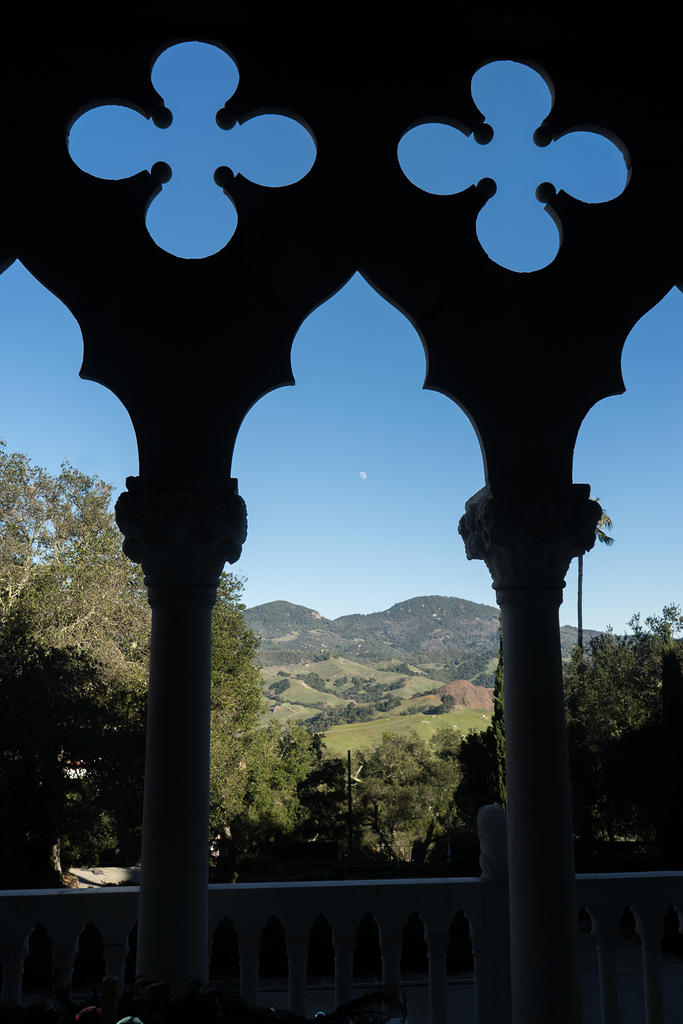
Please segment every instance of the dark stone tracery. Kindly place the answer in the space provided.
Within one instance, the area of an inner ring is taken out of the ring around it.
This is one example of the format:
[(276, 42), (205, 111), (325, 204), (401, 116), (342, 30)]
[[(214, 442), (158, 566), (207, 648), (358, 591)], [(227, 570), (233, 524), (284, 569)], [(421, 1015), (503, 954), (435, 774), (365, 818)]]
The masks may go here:
[[(661, 182), (678, 174), (681, 146), (669, 128), (677, 117), (681, 90), (675, 64), (665, 56), (678, 24), (673, 14), (655, 24), (607, 5), (594, 7), (590, 25), (527, 5), (462, 12), (457, 33), (420, 18), (408, 28), (399, 19), (330, 31), (299, 15), (254, 18), (234, 7), (218, 20), (213, 5), (195, 6), (192, 19), (175, 17), (168, 7), (139, 18), (112, 11), (105, 31), (95, 16), (40, 23), (1, 39), (7, 143), (0, 180), (4, 215), (3, 247), (67, 304), (82, 326), (86, 348), (82, 374), (111, 388), (126, 405), (138, 435), (142, 475), (169, 473), (177, 459), (195, 467), (199, 476), (228, 472), (234, 438), (247, 409), (266, 391), (292, 381), (288, 355), (294, 334), (304, 317), (358, 269), (419, 326), (428, 354), (427, 386), (451, 395), (469, 414), (482, 442), (489, 484), (544, 479), (549, 483), (570, 484), (572, 447), (582, 419), (595, 400), (623, 389), (618, 362), (625, 335), (636, 320), (668, 291), (679, 275), (680, 203), (661, 214)], [(226, 47), (240, 68), (240, 81), (229, 110), (238, 119), (263, 108), (293, 114), (313, 131), (319, 156), (304, 179), (282, 189), (264, 189), (239, 176), (229, 183), (240, 217), (237, 233), (224, 250), (205, 260), (181, 261), (159, 250), (145, 232), (144, 210), (161, 183), (147, 171), (121, 181), (95, 180), (69, 160), (65, 136), (79, 112), (106, 99), (129, 102), (158, 120), (164, 108), (149, 79), (150, 66), (166, 44), (183, 39), (205, 39)], [(589, 210), (560, 191), (549, 203), (566, 228), (559, 255), (545, 270), (514, 275), (489, 261), (474, 236), (474, 220), (486, 197), (475, 186), (447, 199), (422, 193), (408, 183), (395, 158), (398, 141), (412, 124), (444, 116), (477, 131), (483, 121), (468, 92), (471, 75), (486, 59), (522, 60), (548, 74), (554, 88), (554, 106), (539, 130), (545, 140), (584, 125), (604, 125), (622, 139), (632, 159), (631, 179), (622, 196)], [(551, 349), (567, 352), (561, 385), (550, 385), (546, 369)], [(181, 423), (176, 412), (181, 398), (189, 413)]]
[[(131, 13), (121, 7), (52, 19), (43, 17), (0, 36), (4, 149), (0, 175), (0, 268), (16, 257), (69, 307), (84, 331), (83, 375), (110, 388), (128, 409), (138, 437), (140, 477), (118, 507), (130, 554), (145, 565), (154, 609), (146, 787), (138, 969), (150, 980), (169, 977), (179, 986), (205, 975), (210, 648), (210, 606), (222, 560), (238, 557), (245, 531), (244, 508), (229, 475), (234, 440), (245, 413), (267, 391), (292, 382), (289, 349), (302, 319), (358, 270), (420, 330), (427, 354), (427, 385), (460, 403), (478, 432), (488, 485), (469, 505), (462, 527), (470, 556), (488, 559), (504, 617), (513, 1017), (542, 1024), (573, 1024), (580, 1019), (575, 902), (557, 608), (564, 565), (591, 542), (597, 507), (572, 479), (572, 450), (583, 417), (599, 399), (623, 390), (619, 356), (628, 331), (681, 277), (682, 206), (674, 195), (662, 211), (661, 189), (681, 176), (683, 141), (671, 128), (681, 116), (680, 19), (675, 13), (596, 2), (589, 17), (524, 3), (449, 10), (449, 24), (415, 11), (387, 19), (370, 9), (334, 28), (290, 7), (273, 12), (198, 2), (180, 17), (172, 3)], [(218, 175), (239, 210), (239, 227), (227, 247), (205, 260), (180, 260), (156, 247), (145, 228), (145, 211), (165, 179), (164, 165), (115, 182), (91, 177), (74, 165), (65, 143), (70, 126), (85, 109), (107, 101), (126, 102), (161, 126), (168, 115), (150, 80), (150, 66), (165, 46), (181, 40), (211, 41), (232, 53), (241, 73), (230, 117), (267, 109), (297, 116), (316, 138), (316, 162), (304, 178), (284, 188), (264, 189), (242, 177)], [(478, 245), (475, 218), (492, 192), (485, 181), (444, 199), (415, 189), (401, 171), (395, 150), (406, 131), (427, 119), (452, 121), (483, 137), (483, 118), (468, 89), (475, 70), (493, 59), (515, 59), (538, 69), (553, 85), (554, 106), (536, 133), (539, 145), (583, 126), (605, 126), (622, 142), (631, 160), (631, 176), (621, 196), (589, 210), (562, 192), (541, 194), (566, 231), (556, 260), (535, 273), (517, 275), (493, 263)], [(546, 703), (543, 729), (533, 719), (542, 699)], [(179, 881), (169, 851), (188, 868)]]

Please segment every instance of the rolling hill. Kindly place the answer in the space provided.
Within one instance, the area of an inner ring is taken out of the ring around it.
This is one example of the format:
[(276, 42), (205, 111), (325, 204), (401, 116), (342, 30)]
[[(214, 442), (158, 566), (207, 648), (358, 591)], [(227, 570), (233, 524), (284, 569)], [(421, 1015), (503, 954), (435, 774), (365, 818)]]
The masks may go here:
[[(331, 657), (347, 657), (367, 665), (394, 660), (435, 667), (446, 680), (456, 677), (472, 680), (483, 675), (488, 678), (477, 680), (492, 686), (488, 662), (498, 654), (498, 632), (499, 610), (495, 607), (452, 597), (422, 596), (395, 604), (387, 610), (368, 614), (355, 614), (329, 619), (312, 609), (282, 600), (256, 606), (246, 610), (245, 616), (247, 623), (261, 639), (260, 658), (262, 664), (290, 664)], [(563, 656), (567, 657), (576, 642), (577, 632), (572, 626), (561, 629)]]
[[(379, 743), (384, 732), (402, 732), (415, 726), (426, 735), (445, 725), (463, 731), (487, 727), (492, 709), (492, 690), (499, 649), (499, 609), (453, 597), (423, 596), (398, 603), (385, 611), (328, 619), (313, 609), (281, 600), (246, 609), (245, 621), (261, 639), (259, 655), (270, 715), (283, 722), (296, 720), (326, 735), (331, 750)], [(568, 657), (577, 637), (576, 628), (561, 628), (563, 656)], [(441, 700), (447, 694), (455, 698), (455, 708), (447, 711)]]

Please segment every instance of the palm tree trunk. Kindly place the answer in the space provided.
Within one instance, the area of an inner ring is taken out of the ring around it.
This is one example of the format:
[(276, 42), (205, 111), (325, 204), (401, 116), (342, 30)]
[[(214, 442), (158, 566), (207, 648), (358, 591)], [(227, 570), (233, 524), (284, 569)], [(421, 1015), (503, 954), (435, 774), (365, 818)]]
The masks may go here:
[(583, 556), (581, 553), (578, 557), (578, 605), (577, 609), (578, 615), (578, 646), (580, 650), (583, 650), (583, 633), (582, 610), (583, 571)]

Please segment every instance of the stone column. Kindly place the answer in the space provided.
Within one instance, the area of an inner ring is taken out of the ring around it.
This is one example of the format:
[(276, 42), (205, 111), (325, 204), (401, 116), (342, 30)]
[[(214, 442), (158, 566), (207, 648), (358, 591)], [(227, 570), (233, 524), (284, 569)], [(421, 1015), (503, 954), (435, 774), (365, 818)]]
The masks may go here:
[(244, 935), (240, 934), (239, 939), (240, 991), (240, 995), (250, 1006), (254, 1005), (257, 997), (259, 977), (260, 944), (258, 935)]
[(355, 945), (355, 934), (341, 931), (333, 930), (333, 943), (335, 954), (335, 1009), (353, 1000), (353, 957)]
[(485, 805), (478, 810), (477, 824), (480, 846), (481, 917), (477, 922), (470, 921), (470, 932), (473, 949), (477, 1021), (494, 1021), (498, 1024), (511, 1024), (509, 904), (508, 878), (507, 823), (505, 811), (498, 805)]
[(647, 1024), (663, 1024), (663, 1000), (661, 966), (661, 941), (663, 929), (661, 919), (656, 910), (649, 914), (636, 911), (635, 915), (636, 923), (636, 928), (641, 940), (641, 951), (643, 970), (643, 979), (646, 1015)]
[(0, 987), (0, 1001), (9, 1005), (17, 1005), (21, 1007), (24, 965), (26, 954), (26, 945), (19, 947), (0, 948), (0, 964), (2, 968), (2, 983)]
[(73, 967), (77, 951), (76, 946), (77, 941), (59, 941), (55, 938), (53, 942), (53, 967), (54, 987), (57, 994), (70, 996), (71, 990)]
[(512, 1021), (516, 1024), (577, 1024), (581, 1019), (577, 918), (566, 732), (558, 613), (566, 571), (572, 558), (592, 547), (601, 507), (589, 499), (589, 486), (576, 485), (553, 488), (486, 488), (469, 500), (460, 527), (468, 558), (484, 558), (491, 573), (503, 621), (510, 924)]
[(601, 1024), (619, 1024), (619, 1006), (615, 950), (619, 930), (615, 927), (605, 927), (593, 918), (592, 933), (596, 939), (599, 973), (601, 1013)]
[(123, 987), (128, 949), (127, 942), (120, 943), (104, 941), (103, 956), (105, 963), (105, 978), (116, 979), (120, 984), (121, 988)]
[(428, 953), (429, 987), (429, 1024), (446, 1024), (447, 1018), (447, 952), (449, 935), (447, 931), (427, 927), (426, 934)]
[(290, 1013), (305, 1017), (307, 1000), (307, 968), (308, 934), (298, 935), (290, 935), (288, 930), (286, 938), (286, 943), (288, 962), (288, 1009)]
[(193, 978), (204, 984), (208, 979), (208, 835), (211, 613), (224, 563), (237, 561), (246, 535), (246, 511), (233, 479), (170, 481), (128, 478), (127, 489), (117, 500), (116, 518), (124, 537), (123, 552), (143, 567), (152, 613), (152, 625), (146, 747), (141, 880), (136, 974), (148, 983), (170, 981), (181, 996)]
[(380, 926), (380, 941), (382, 961), (382, 984), (384, 988), (399, 988), (401, 983), (401, 956), (403, 935), (401, 931), (389, 932)]

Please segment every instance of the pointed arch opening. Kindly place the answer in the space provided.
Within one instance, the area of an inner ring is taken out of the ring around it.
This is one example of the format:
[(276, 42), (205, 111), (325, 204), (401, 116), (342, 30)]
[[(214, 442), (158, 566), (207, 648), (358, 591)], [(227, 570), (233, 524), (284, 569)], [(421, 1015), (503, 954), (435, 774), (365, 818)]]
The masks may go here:
[(354, 976), (358, 983), (374, 983), (382, 979), (382, 963), (379, 930), (376, 920), (370, 912), (363, 916), (356, 930), (356, 940), (354, 950)]
[(90, 921), (85, 924), (78, 939), (76, 957), (74, 962), (72, 986), (73, 990), (87, 993), (94, 992), (99, 988), (101, 981), (105, 974), (104, 945), (102, 936), (96, 924)]
[(452, 920), (449, 929), (449, 934), (447, 950), (447, 971), (450, 976), (472, 975), (474, 967), (473, 954), (469, 920), (463, 911), (459, 911)]
[(425, 937), (425, 923), (418, 912), (413, 911), (406, 920), (403, 930), (403, 941), (401, 955), (401, 977), (404, 979), (417, 976), (424, 976), (428, 974), (428, 952)]
[(278, 917), (274, 915), (267, 922), (261, 932), (259, 947), (259, 978), (276, 978), (285, 979), (288, 975), (288, 963), (285, 930)]
[(450, 399), (423, 389), (425, 358), (422, 342), (408, 319), (374, 290), (360, 274), (356, 274), (303, 322), (294, 342), (291, 359), (297, 386), (269, 393), (250, 410), (239, 431), (232, 468), (250, 512), (250, 534), (239, 567), (247, 580), (247, 605), (282, 599), (316, 609), (328, 617), (353, 612), (372, 612), (418, 593), (456, 593), (490, 599), (490, 581), (484, 565), (465, 562), (457, 529), (459, 511), (484, 482), (480, 450), (470, 422)]
[(335, 957), (333, 941), (333, 930), (325, 914), (320, 914), (315, 919), (309, 932), (307, 955), (307, 979), (320, 979), (320, 984), (326, 984), (329, 979), (334, 979), (335, 967)]
[[(626, 393), (599, 401), (584, 418), (576, 443), (574, 458), (574, 480), (591, 484), (592, 493), (612, 518), (614, 545), (597, 544), (584, 558), (583, 619), (586, 628), (603, 630), (610, 624), (618, 634), (626, 632), (632, 615), (638, 611), (642, 616), (661, 614), (664, 605), (680, 602), (680, 580), (683, 569), (683, 539), (675, 527), (656, 528), (655, 521), (670, 524), (682, 506), (678, 451), (678, 442), (683, 426), (680, 397), (683, 384), (683, 347), (680, 341), (683, 324), (683, 293), (675, 287), (632, 327), (624, 347), (621, 364)], [(573, 560), (568, 577), (561, 622), (574, 625), (577, 615), (577, 560)]]
[(209, 977), (211, 981), (220, 980), (235, 984), (239, 981), (240, 969), (238, 936), (234, 926), (229, 918), (223, 917), (219, 922), (212, 935)]
[(53, 941), (45, 927), (38, 922), (27, 938), (26, 948), (27, 952), (23, 969), (23, 992), (41, 993), (46, 994), (51, 992), (53, 963), (52, 959)]
[(84, 351), (79, 324), (61, 301), (47, 289), (17, 260), (0, 275), (0, 435), (10, 451), (26, 452), (35, 463), (57, 473), (62, 462), (67, 461), (84, 473), (96, 475), (112, 485), (116, 493), (124, 489), (126, 476), (137, 472), (138, 458), (136, 438), (128, 413), (117, 397), (101, 385), (78, 377)]

